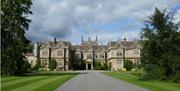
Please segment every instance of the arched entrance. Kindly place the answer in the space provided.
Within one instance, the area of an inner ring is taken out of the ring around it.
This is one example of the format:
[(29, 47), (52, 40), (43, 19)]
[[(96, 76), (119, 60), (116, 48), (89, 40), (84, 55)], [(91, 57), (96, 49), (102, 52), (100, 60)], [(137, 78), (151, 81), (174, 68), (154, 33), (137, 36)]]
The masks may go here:
[(92, 70), (93, 68), (93, 62), (87, 62), (86, 65), (86, 70)]
[(88, 64), (88, 70), (92, 69), (91, 68), (91, 64), (89, 62)]

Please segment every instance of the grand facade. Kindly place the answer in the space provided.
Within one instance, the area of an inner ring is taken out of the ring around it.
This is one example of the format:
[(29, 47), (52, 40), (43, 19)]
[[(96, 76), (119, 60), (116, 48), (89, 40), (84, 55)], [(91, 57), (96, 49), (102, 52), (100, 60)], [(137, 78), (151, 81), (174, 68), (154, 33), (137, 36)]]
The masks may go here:
[[(127, 41), (126, 39), (115, 41), (109, 41), (107, 45), (100, 45), (98, 42), (98, 37), (96, 36), (95, 40), (91, 40), (89, 37), (87, 41), (83, 40), (83, 37), (82, 37), (80, 45), (72, 45), (70, 42), (66, 41), (57, 41), (56, 38), (52, 41), (41, 42), (35, 43), (35, 49), (34, 58), (33, 60), (28, 62), (33, 63), (32, 65), (35, 65), (36, 62), (33, 62), (39, 60), (41, 61), (42, 68), (43, 67), (47, 69), (48, 69), (50, 59), (51, 60), (55, 60), (57, 64), (57, 70), (68, 70), (73, 69), (72, 67), (72, 63), (80, 63), (83, 61), (85, 69), (94, 69), (94, 62), (97, 61), (101, 62), (102, 63), (107, 63), (108, 66), (111, 67), (112, 70), (117, 69), (122, 69), (125, 60), (129, 60), (133, 62), (135, 64), (139, 64), (140, 62), (140, 51), (142, 48), (138, 43), (137, 41)], [(33, 56), (26, 56), (28, 58)]]

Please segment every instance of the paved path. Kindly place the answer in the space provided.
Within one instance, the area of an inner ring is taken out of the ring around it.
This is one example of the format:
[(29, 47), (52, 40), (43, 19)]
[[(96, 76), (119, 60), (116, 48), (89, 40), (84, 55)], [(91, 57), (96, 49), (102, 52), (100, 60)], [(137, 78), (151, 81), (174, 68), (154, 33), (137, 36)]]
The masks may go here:
[(98, 71), (89, 71), (87, 72), (81, 72), (81, 74), (73, 78), (65, 83), (56, 90), (59, 91), (149, 91), (145, 89), (128, 83), (120, 80), (115, 79), (111, 77), (107, 76), (102, 73)]

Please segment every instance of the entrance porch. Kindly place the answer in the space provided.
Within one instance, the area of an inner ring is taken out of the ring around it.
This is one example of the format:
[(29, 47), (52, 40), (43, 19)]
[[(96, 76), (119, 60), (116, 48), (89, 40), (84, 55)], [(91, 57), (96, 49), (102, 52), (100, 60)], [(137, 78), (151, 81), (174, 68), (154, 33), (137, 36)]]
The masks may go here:
[(86, 62), (86, 70), (93, 70), (94, 69), (93, 66), (93, 62)]

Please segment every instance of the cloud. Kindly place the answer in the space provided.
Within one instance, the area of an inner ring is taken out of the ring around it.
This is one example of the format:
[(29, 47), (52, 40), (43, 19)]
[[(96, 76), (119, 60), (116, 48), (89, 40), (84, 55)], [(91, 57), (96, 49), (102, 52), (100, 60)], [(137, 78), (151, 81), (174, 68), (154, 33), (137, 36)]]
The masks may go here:
[(174, 23), (176, 23), (180, 22), (180, 10), (177, 10), (174, 17)]
[[(137, 23), (142, 23), (146, 18), (147, 20), (147, 16), (153, 13), (155, 7), (158, 7), (162, 9), (165, 7), (167, 8), (171, 8), (176, 4), (178, 3), (178, 0), (168, 1), (170, 0), (140, 0), (136, 1), (130, 0), (93, 0), (95, 1), (89, 0), (33, 0), (32, 11), (33, 11), (33, 15), (29, 15), (29, 16), (32, 21), (30, 25), (29, 31), (26, 32), (26, 37), (34, 42), (50, 39), (54, 38), (52, 37), (56, 37), (59, 39), (68, 40), (74, 43), (79, 42), (80, 37), (83, 33), (86, 36), (90, 36), (95, 37), (93, 36), (98, 35), (101, 41), (106, 42), (111, 39), (115, 39), (122, 36), (126, 36), (130, 39), (137, 37), (137, 35), (140, 29), (137, 29), (137, 24), (139, 28), (140, 24)], [(111, 32), (106, 30), (103, 26), (104, 25), (108, 23), (110, 23), (114, 21), (119, 21), (123, 20), (125, 22), (124, 18), (130, 18), (136, 22), (136, 23), (131, 24), (129, 29), (129, 25), (128, 24), (125, 28), (121, 28), (121, 29), (125, 29), (126, 31), (123, 30)], [(116, 34), (120, 34), (120, 36), (118, 35)]]

